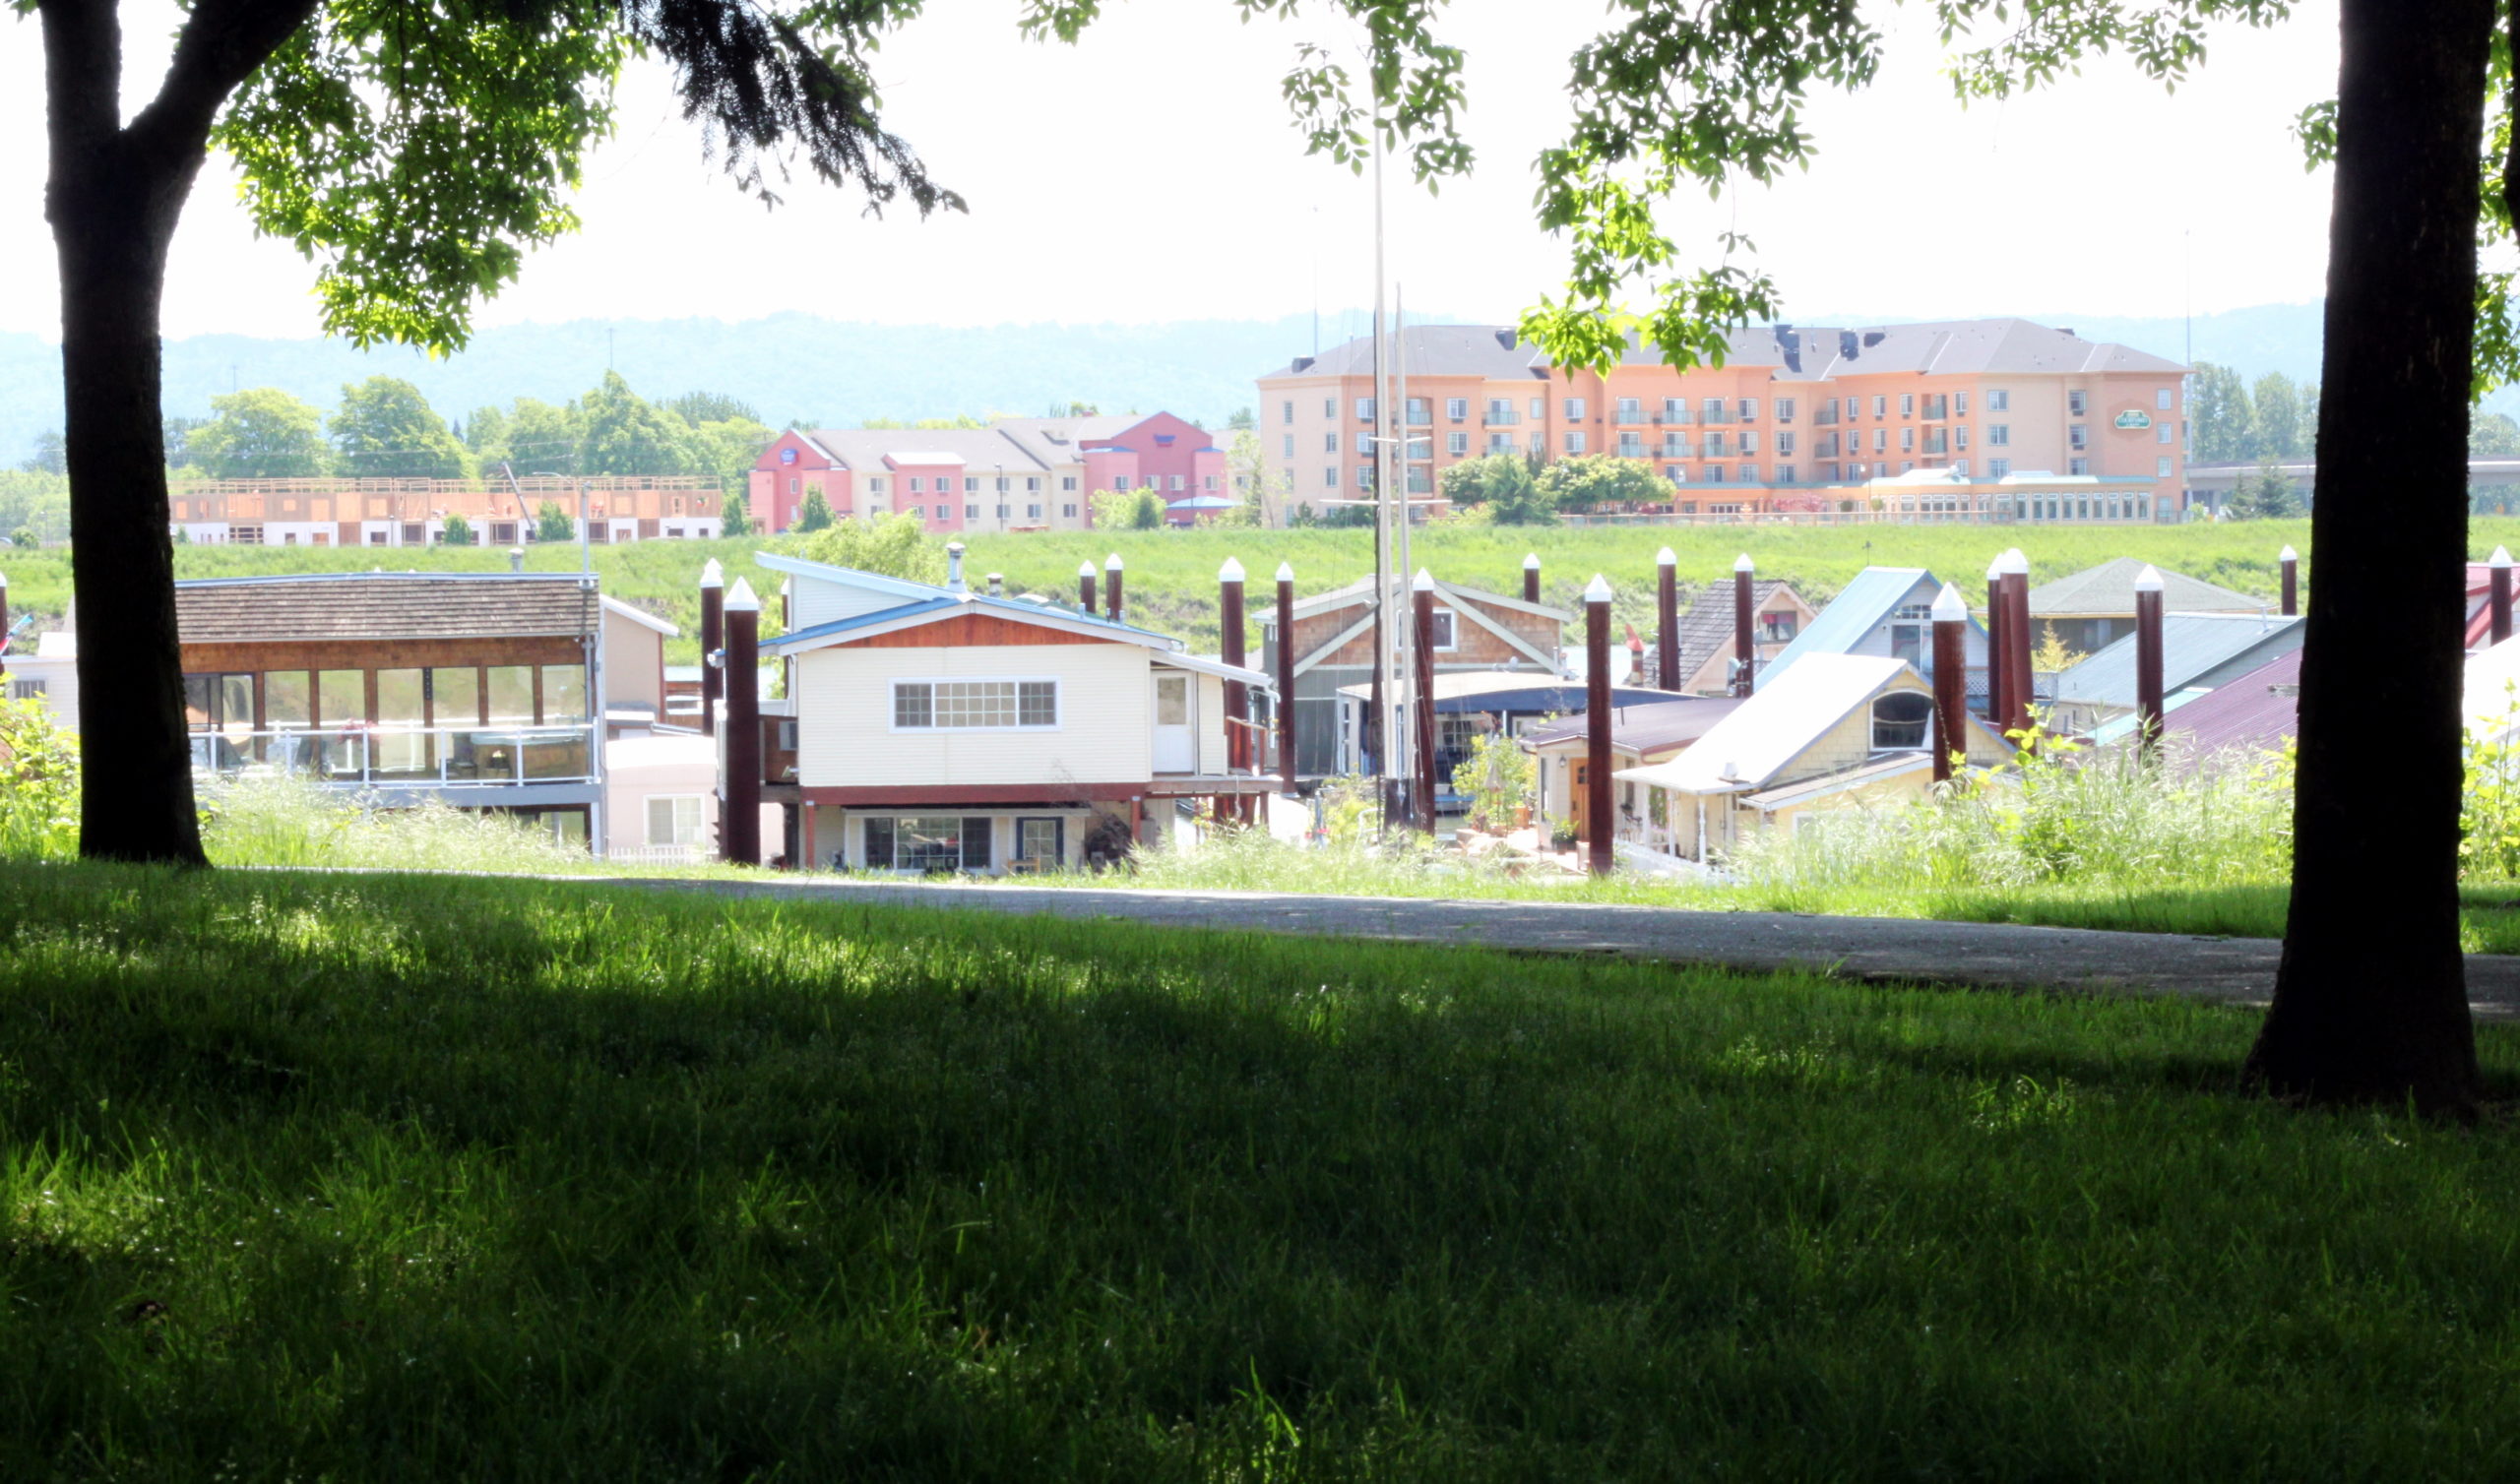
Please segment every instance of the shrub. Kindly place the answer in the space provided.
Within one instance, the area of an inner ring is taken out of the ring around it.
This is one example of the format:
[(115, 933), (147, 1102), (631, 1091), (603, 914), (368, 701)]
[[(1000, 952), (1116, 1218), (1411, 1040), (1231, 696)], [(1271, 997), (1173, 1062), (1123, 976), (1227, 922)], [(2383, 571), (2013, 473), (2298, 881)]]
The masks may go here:
[(536, 519), (536, 536), (538, 541), (551, 542), (563, 542), (574, 539), (576, 535), (575, 524), (569, 513), (555, 501), (545, 499), (539, 504)]
[(473, 544), (473, 531), (468, 521), (461, 514), (448, 516), (443, 526), (443, 543), (450, 546), (469, 546)]
[(76, 737), (58, 726), (41, 701), (0, 701), (0, 856), (19, 858), (66, 858), (75, 854), (78, 846), (80, 771)]
[(292, 867), (340, 867), (469, 872), (564, 870), (589, 864), (587, 853), (559, 843), (537, 826), (503, 813), (461, 810), (431, 798), (414, 807), (383, 809), (366, 800), (297, 780), (246, 779), (204, 790), (205, 847), (219, 864)]

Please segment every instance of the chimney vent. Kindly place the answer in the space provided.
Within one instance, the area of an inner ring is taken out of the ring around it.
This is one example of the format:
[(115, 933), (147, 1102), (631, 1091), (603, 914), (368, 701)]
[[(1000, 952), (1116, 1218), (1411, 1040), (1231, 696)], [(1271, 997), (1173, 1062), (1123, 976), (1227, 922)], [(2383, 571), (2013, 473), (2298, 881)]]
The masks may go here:
[(950, 591), (960, 593), (967, 590), (962, 569), (965, 547), (961, 542), (950, 542), (946, 547), (948, 562), (948, 574), (946, 586)]
[(987, 575), (987, 583), (988, 594), (993, 597), (1002, 597), (1004, 593), (1002, 574), (993, 572)]

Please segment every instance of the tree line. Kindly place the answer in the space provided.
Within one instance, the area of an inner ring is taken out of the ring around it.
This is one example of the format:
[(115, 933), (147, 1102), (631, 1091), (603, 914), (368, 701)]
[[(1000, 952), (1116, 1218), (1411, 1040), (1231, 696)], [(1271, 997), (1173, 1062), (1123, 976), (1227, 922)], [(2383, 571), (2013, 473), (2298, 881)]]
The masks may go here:
[[(231, 478), (334, 477), (473, 479), (497, 476), (503, 466), (517, 475), (689, 475), (718, 477), (729, 490), (741, 490), (746, 472), (776, 435), (751, 406), (728, 396), (696, 391), (654, 403), (639, 396), (618, 373), (609, 372), (581, 398), (552, 404), (530, 397), (479, 408), (450, 423), (410, 382), (381, 374), (346, 387), (332, 414), (276, 387), (249, 388), (212, 399), (213, 417), (164, 419), (165, 462), (171, 477)], [(60, 473), (63, 468), (61, 436), (47, 433), (24, 467), (29, 472)]]

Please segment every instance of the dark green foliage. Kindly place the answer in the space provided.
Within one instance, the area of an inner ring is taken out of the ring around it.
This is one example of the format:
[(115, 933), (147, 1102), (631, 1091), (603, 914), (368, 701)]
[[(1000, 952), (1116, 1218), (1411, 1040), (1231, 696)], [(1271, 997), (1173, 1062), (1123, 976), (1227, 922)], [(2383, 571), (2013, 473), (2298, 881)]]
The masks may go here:
[(442, 530), (443, 545), (459, 547), (474, 545), (474, 532), (469, 522), (459, 514), (450, 514), (445, 520)]
[(555, 501), (545, 499), (538, 505), (536, 520), (536, 539), (545, 542), (558, 542), (572, 540), (576, 535), (575, 522), (571, 514)]
[(1665, 501), (1670, 497), (1671, 487), (1645, 462), (1605, 454), (1570, 458), (1548, 464), (1538, 479), (1538, 493), (1559, 512), (1578, 512)]
[[(1960, 994), (1417, 948), (706, 899), (533, 883), (325, 876), (32, 868), (0, 875), (0, 1023), (16, 1027), (0, 1079), (0, 1475), (11, 1478), (1368, 1479), (2507, 1477), (2517, 1466), (2502, 1320), (2515, 1303), (2510, 1131), (2452, 1132), (2385, 1114), (2307, 1115), (2227, 1094), (2248, 1018), (2187, 1005)], [(2514, 1038), (2491, 1028), (2484, 1054), (2507, 1082)]]
[(38, 434), (34, 442), (34, 453), (19, 465), (22, 472), (66, 475), (66, 447), (62, 435), (56, 431)]
[(255, 388), (211, 399), (216, 417), (190, 434), (187, 447), (197, 468), (213, 478), (323, 477), (331, 471), (331, 452), (324, 438), (321, 414), (315, 407), (273, 388)]
[(745, 498), (742, 494), (729, 492), (724, 495), (721, 523), (721, 534), (724, 537), (739, 537), (751, 534), (753, 527), (749, 517)]
[(799, 510), (794, 529), (801, 533), (811, 533), (831, 528), (835, 523), (835, 515), (820, 487), (816, 487), (809, 491)]
[(694, 429), (708, 422), (731, 420), (760, 422), (759, 414), (752, 405), (732, 397), (717, 393), (691, 392), (662, 402), (661, 407), (673, 413)]
[(619, 374), (607, 371), (599, 386), (586, 395), (580, 403), (581, 437), (578, 459), (580, 473), (620, 475), (677, 475), (698, 472), (700, 461), (689, 427), (678, 417), (640, 399)]
[(1503, 453), (1459, 463), (1445, 470), (1441, 488), (1446, 498), (1459, 506), (1482, 509), (1485, 518), (1495, 525), (1518, 526), (1553, 524), (1556, 505), (1544, 493), (1525, 456)]
[(398, 378), (379, 376), (343, 388), (342, 402), (330, 424), (341, 472), (347, 477), (461, 479), (468, 473), (464, 447), (413, 385)]

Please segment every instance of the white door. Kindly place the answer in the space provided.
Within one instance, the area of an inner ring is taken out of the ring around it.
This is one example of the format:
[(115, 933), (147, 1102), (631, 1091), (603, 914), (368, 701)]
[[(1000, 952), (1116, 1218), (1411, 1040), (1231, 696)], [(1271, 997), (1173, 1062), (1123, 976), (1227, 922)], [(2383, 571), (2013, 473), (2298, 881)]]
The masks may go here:
[(1193, 678), (1185, 672), (1157, 670), (1154, 677), (1153, 771), (1158, 773), (1192, 773), (1196, 772), (1196, 739), (1193, 721)]

